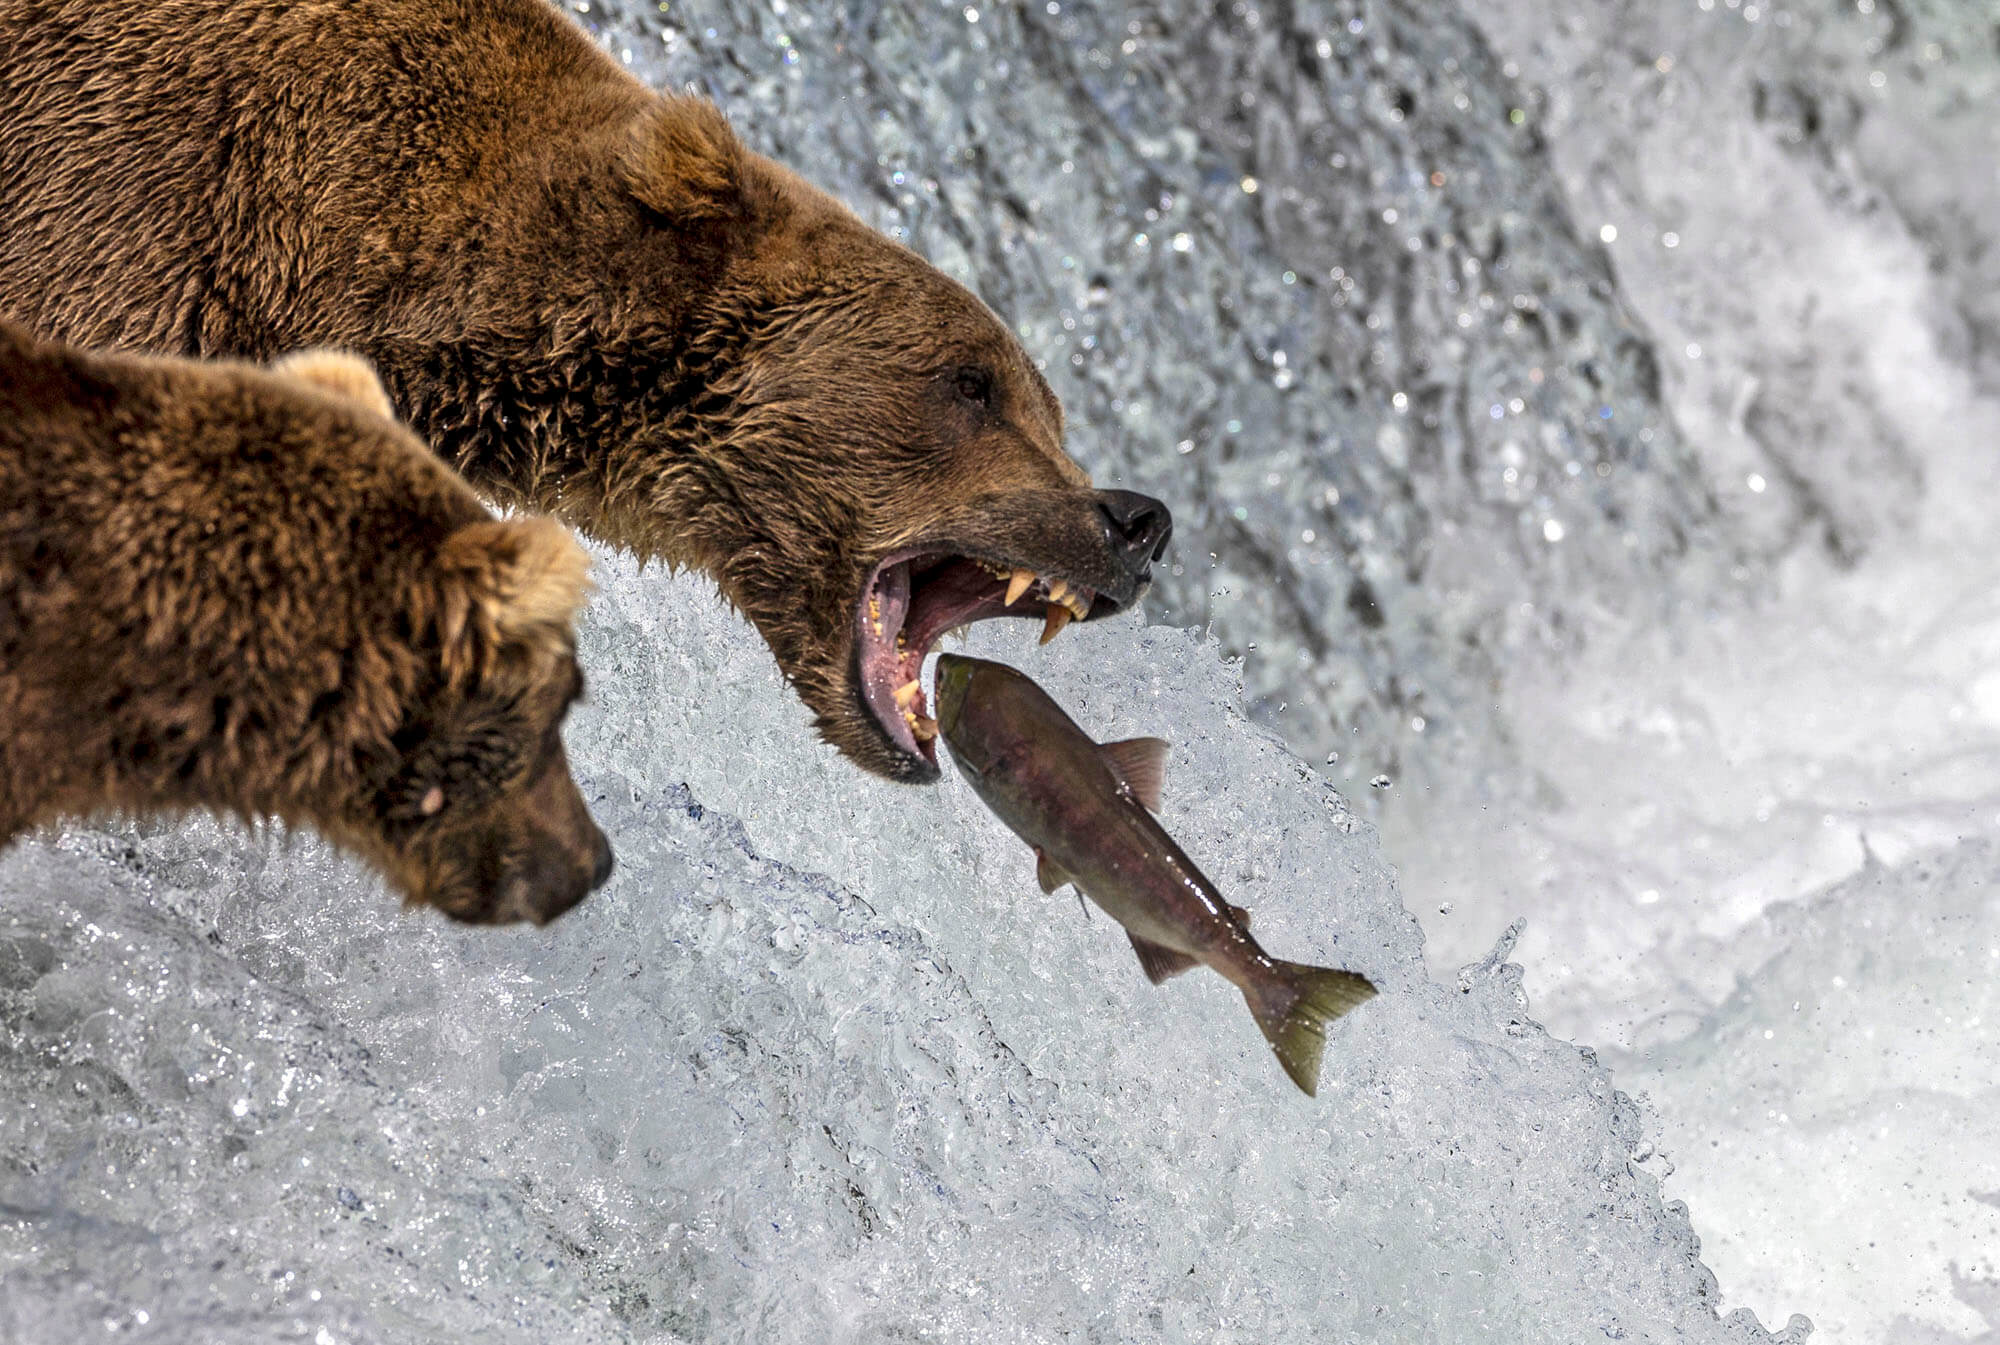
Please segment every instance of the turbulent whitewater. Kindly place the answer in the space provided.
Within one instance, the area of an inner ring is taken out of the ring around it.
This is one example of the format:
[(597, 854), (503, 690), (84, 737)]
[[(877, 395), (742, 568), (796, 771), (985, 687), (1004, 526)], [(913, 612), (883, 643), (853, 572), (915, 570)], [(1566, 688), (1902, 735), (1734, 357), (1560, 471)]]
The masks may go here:
[(1332, 1029), (1316, 1101), (1287, 1086), (1230, 988), (1214, 978), (1149, 987), (1113, 924), (1038, 890), (1026, 852), (956, 778), (931, 791), (866, 781), (812, 740), (753, 634), (695, 587), (611, 561), (582, 641), (593, 697), (572, 722), (573, 761), (621, 858), (613, 884), (547, 931), (467, 930), (399, 911), (379, 886), (308, 838), (250, 838), (230, 828), (76, 829), (0, 860), (0, 1338), (29, 1341), (112, 1335), (192, 1340), (1145, 1341), (1391, 1340), (1766, 1339), (1748, 1320), (1723, 1323), (1687, 1221), (1645, 1169), (1641, 1115), (1587, 1053), (1537, 1028), (1503, 956), (1434, 982), (1373, 833), (1319, 777), (1243, 715), (1233, 674), (1200, 637), (1125, 620), (1036, 654), (1029, 625), (979, 629), (972, 650), (1026, 661), (1097, 737), (1173, 734), (1163, 821), (1258, 918), (1260, 939), (1283, 957), (1362, 968), (1383, 993)]

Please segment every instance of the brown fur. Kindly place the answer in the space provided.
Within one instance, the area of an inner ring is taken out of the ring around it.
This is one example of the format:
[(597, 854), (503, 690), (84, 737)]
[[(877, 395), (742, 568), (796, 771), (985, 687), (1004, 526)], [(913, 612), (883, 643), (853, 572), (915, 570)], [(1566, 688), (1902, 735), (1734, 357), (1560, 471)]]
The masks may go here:
[(346, 400), (386, 418), (394, 418), (393, 406), (373, 367), (358, 357), (342, 351), (314, 350), (294, 353), (275, 362), (271, 367), (273, 372)]
[(0, 321), (0, 845), (56, 818), (203, 808), (312, 826), (381, 867), (410, 900), (434, 903), (462, 920), (545, 919), (576, 902), (608, 871), (608, 851), (569, 775), (557, 728), (579, 686), (570, 633), (588, 562), (566, 530), (547, 518), (499, 521), (419, 441), (380, 413), (381, 391), (358, 360), (320, 356), (269, 372), (245, 365), (93, 355), (35, 341)]
[(542, 0), (161, 0), (0, 0), (0, 308), (49, 336), (161, 352), (266, 358), (295, 347), (332, 344), (368, 355), (413, 426), (493, 498), (547, 509), (610, 543), (707, 573), (760, 630), (828, 738), (869, 769), (906, 779), (933, 779), (936, 766), (896, 746), (864, 709), (856, 673), (856, 603), (882, 558), (918, 547), (1022, 567), (1092, 588), (1100, 617), (1136, 599), (1169, 525), (1158, 502), (1094, 491), (1062, 449), (1061, 408), (1009, 331), (971, 294), (776, 163), (745, 150), (712, 105), (648, 92)]

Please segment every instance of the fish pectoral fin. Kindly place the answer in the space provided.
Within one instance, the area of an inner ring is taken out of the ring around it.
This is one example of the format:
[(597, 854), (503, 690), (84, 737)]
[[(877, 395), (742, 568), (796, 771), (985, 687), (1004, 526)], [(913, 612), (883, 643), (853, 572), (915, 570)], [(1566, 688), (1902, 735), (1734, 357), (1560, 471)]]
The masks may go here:
[(1035, 851), (1037, 862), (1037, 879), (1042, 891), (1046, 894), (1052, 894), (1064, 885), (1073, 883), (1073, 878), (1064, 870), (1049, 859), (1038, 847)]
[(1168, 743), (1161, 739), (1146, 737), (1099, 744), (1100, 755), (1148, 811), (1157, 811), (1160, 801)]
[(1151, 983), (1157, 985), (1169, 978), (1199, 965), (1199, 958), (1144, 940), (1128, 932), (1128, 936), (1139, 958), (1145, 974)]
[(1251, 920), (1251, 912), (1246, 908), (1240, 906), (1230, 905), (1229, 910), (1238, 923), (1247, 929)]

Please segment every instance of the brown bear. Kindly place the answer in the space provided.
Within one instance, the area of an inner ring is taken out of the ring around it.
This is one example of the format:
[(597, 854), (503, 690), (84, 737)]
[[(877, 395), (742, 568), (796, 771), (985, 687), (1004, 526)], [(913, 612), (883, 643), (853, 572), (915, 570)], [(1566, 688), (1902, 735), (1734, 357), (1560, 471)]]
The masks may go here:
[(92, 354), (38, 341), (0, 321), (0, 846), (55, 818), (199, 808), (311, 826), (377, 866), (404, 895), (466, 921), (546, 920), (575, 904), (607, 876), (612, 858), (569, 773), (558, 726), (581, 685), (570, 626), (586, 584), (587, 558), (563, 526), (546, 518), (497, 521), (460, 479), (384, 411), (388, 399), (363, 363), (350, 356), (311, 353), (274, 368)]
[(178, 0), (172, 4), (0, 0), (0, 309), (50, 337), (161, 352), (265, 358), (295, 346), (339, 345), (370, 357), (411, 425), (492, 498), (545, 509), (639, 556), (704, 570), (761, 632), (826, 737), (867, 769), (908, 781), (936, 779), (933, 727), (915, 676), (934, 637), (961, 622), (1005, 614), (1042, 617), (1046, 633), (1126, 608), (1143, 590), (1171, 529), (1166, 507), (1130, 491), (1096, 491), (1063, 450), (1060, 405), (1008, 329), (970, 293), (775, 162), (746, 150), (709, 102), (648, 91), (545, 0)]

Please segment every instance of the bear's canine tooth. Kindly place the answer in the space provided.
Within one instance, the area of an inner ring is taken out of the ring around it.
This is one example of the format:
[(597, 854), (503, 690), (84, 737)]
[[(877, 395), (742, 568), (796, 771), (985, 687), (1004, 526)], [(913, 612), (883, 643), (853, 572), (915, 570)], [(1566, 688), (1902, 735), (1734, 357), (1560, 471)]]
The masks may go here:
[(1012, 607), (1035, 581), (1035, 572), (1024, 568), (1017, 568), (1012, 571), (1005, 594), (1005, 606)]
[(1044, 630), (1040, 638), (1040, 643), (1046, 645), (1060, 633), (1073, 618), (1069, 607), (1052, 603), (1047, 606)]
[(896, 688), (893, 693), (895, 701), (899, 708), (907, 711), (910, 704), (920, 692), (920, 685), (916, 678)]

